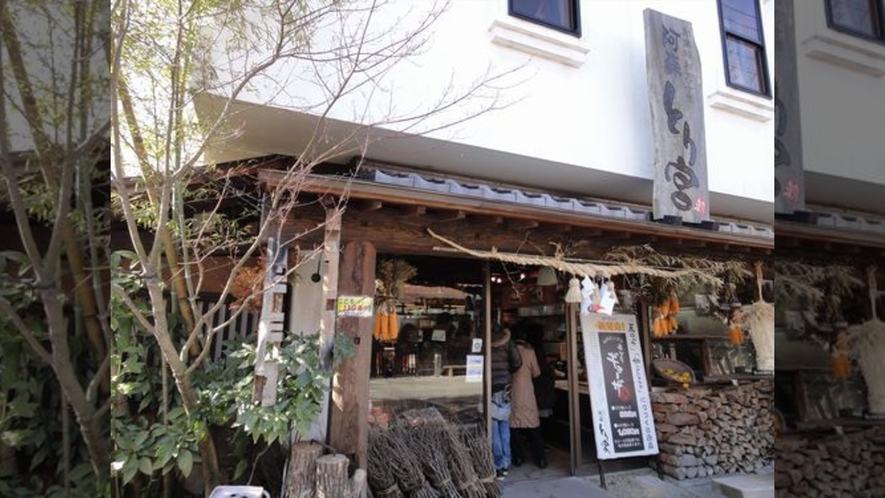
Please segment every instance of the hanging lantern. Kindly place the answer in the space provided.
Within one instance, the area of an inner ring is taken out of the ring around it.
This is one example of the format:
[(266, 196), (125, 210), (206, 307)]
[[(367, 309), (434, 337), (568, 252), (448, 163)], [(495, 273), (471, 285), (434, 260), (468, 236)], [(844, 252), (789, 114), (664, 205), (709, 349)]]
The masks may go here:
[(550, 286), (558, 284), (558, 280), (556, 272), (553, 268), (545, 266), (539, 268), (537, 279), (537, 286)]

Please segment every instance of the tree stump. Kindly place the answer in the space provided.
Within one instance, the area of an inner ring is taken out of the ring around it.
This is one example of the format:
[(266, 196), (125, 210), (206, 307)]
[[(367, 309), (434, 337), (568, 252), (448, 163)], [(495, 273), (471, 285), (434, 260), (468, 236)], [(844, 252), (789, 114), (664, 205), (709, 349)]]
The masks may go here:
[(310, 442), (299, 442), (291, 446), (291, 450), (289, 467), (287, 471), (287, 475), (286, 494), (287, 498), (314, 498), (316, 494), (316, 480), (317, 476), (316, 465), (316, 460), (323, 454), (323, 449), (321, 445)]
[(362, 469), (358, 469), (355, 473), (353, 479), (348, 478), (348, 468), (350, 461), (345, 455), (339, 454), (321, 456), (316, 459), (316, 498), (364, 498), (366, 494), (366, 472)]

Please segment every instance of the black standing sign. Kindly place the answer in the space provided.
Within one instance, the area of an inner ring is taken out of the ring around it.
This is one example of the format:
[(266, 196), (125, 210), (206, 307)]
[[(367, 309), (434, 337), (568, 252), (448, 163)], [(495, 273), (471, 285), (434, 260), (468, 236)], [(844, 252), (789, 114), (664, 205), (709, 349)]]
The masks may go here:
[(704, 101), (700, 60), (693, 36), (692, 23), (647, 8), (644, 12), (648, 91), (653, 135), (655, 176), (653, 190), (653, 215), (657, 219), (672, 215), (692, 224), (709, 220), (709, 200), (705, 138)]
[(582, 314), (580, 318), (583, 339), (597, 452), (597, 457), (601, 460), (657, 454), (658, 448), (650, 398), (650, 392), (645, 376), (641, 347), (634, 315), (620, 315)]

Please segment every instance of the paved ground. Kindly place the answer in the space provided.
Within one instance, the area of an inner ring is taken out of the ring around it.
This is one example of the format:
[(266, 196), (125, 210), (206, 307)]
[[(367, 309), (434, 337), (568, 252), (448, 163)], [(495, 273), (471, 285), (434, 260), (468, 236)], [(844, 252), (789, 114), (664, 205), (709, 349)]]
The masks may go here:
[(598, 487), (587, 478), (569, 477), (561, 478), (545, 478), (534, 480), (526, 480), (504, 483), (503, 492), (504, 498), (567, 498), (571, 497), (590, 498), (611, 498), (616, 496)]
[(650, 468), (606, 474), (607, 490), (600, 489), (598, 476), (582, 477), (550, 477), (531, 480), (504, 480), (504, 498), (673, 498), (724, 498), (724, 495), (714, 490), (710, 479), (699, 479), (680, 481), (667, 478), (662, 482)]

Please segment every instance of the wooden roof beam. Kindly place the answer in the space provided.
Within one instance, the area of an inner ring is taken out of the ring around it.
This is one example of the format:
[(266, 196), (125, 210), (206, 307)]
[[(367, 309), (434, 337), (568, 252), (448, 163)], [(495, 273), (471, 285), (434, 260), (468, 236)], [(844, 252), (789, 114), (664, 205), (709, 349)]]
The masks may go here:
[(534, 220), (511, 219), (506, 221), (506, 225), (508, 229), (517, 230), (531, 230), (536, 228), (539, 226), (539, 222)]
[(495, 226), (500, 225), (504, 222), (504, 217), (496, 215), (491, 215), (471, 214), (471, 218), (473, 218), (484, 223)]
[(457, 210), (440, 214), (434, 221), (439, 222), (447, 222), (464, 220), (466, 217), (465, 211), (461, 210)]
[(383, 202), (379, 200), (361, 199), (353, 199), (348, 202), (356, 209), (361, 211), (368, 212), (380, 210), (383, 206)]
[(403, 216), (410, 217), (415, 217), (422, 216), (426, 214), (426, 206), (420, 205), (407, 205), (401, 207), (400, 211)]

